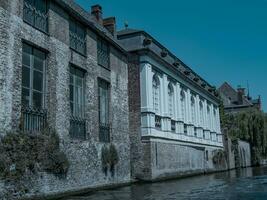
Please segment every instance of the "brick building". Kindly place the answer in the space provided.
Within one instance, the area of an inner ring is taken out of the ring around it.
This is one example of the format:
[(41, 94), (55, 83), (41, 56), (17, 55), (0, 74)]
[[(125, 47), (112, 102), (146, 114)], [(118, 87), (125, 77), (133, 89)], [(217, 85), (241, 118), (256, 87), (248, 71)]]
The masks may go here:
[[(88, 13), (71, 0), (0, 0), (0, 135), (4, 136), (7, 132), (21, 129), (25, 131), (41, 131), (46, 123), (52, 128), (56, 130), (60, 138), (60, 146), (67, 156), (70, 162), (70, 167), (66, 179), (59, 179), (52, 175), (46, 174), (34, 184), (32, 190), (37, 191), (41, 194), (54, 194), (60, 192), (80, 190), (85, 188), (130, 182), (130, 162), (128, 104), (128, 80), (127, 55), (125, 51), (116, 40), (113, 24), (114, 18), (102, 19), (102, 10), (100, 6), (93, 6), (91, 13)], [(101, 162), (101, 147), (107, 143), (113, 143), (118, 151), (119, 162), (115, 169), (115, 176), (107, 175), (103, 172)]]
[(225, 111), (228, 112), (234, 113), (237, 112), (249, 110), (249, 109), (254, 108), (257, 110), (261, 111), (261, 97), (259, 96), (258, 98), (254, 99), (251, 97), (250, 98), (249, 91), (247, 95), (246, 93), (246, 89), (239, 86), (237, 89), (234, 89), (229, 83), (225, 82), (219, 87), (218, 91), (223, 102)]

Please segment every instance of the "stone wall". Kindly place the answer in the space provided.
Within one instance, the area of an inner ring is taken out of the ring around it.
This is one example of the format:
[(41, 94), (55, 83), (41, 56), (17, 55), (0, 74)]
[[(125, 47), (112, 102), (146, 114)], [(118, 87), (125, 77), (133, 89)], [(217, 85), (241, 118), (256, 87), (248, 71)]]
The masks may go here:
[[(97, 36), (95, 32), (90, 29), (87, 30), (87, 55), (83, 56), (73, 51), (69, 47), (69, 15), (64, 10), (54, 3), (50, 5), (48, 24), (49, 22), (49, 35), (41, 32), (23, 22), (22, 16), (23, 8), (23, 0), (10, 0), (6, 1), (0, 1), (0, 102), (0, 133), (3, 135), (12, 130), (16, 130), (19, 128), (21, 109), (21, 90), (22, 42), (26, 42), (47, 52), (46, 93), (45, 103), (48, 110), (48, 122), (50, 126), (56, 130), (59, 135), (61, 148), (67, 156), (70, 162), (70, 168), (66, 178), (60, 178), (44, 173), (33, 178), (35, 183), (30, 186), (30, 191), (38, 191), (38, 194), (53, 194), (112, 184), (125, 183), (130, 181), (130, 152), (128, 106), (128, 76), (126, 55), (122, 53), (114, 47), (110, 46), (110, 70), (100, 67), (97, 63)], [(99, 78), (106, 80), (110, 83), (110, 111), (111, 133), (111, 142), (115, 145), (119, 155), (119, 162), (115, 169), (115, 174), (114, 178), (110, 173), (106, 176), (102, 170), (101, 157), (101, 149), (104, 144), (99, 142), (98, 89), (98, 82)], [(85, 116), (86, 118), (86, 140), (77, 140), (71, 139), (69, 135), (70, 119), (69, 90), (69, 68), (70, 64), (83, 68), (86, 72)]]
[(228, 137), (226, 137), (224, 142), (226, 151), (228, 167), (228, 169), (232, 169), (244, 167), (250, 167), (251, 165), (251, 151), (250, 144), (247, 142), (241, 140), (233, 141)]
[(146, 168), (143, 178), (145, 180), (153, 180), (184, 176), (203, 173), (213, 171), (221, 170), (225, 170), (225, 164), (217, 168), (213, 162), (214, 152), (219, 149), (217, 147), (196, 145), (192, 144), (188, 144), (177, 141), (172, 141), (161, 139), (156, 139), (152, 140), (143, 140), (143, 149), (145, 157), (146, 163)]

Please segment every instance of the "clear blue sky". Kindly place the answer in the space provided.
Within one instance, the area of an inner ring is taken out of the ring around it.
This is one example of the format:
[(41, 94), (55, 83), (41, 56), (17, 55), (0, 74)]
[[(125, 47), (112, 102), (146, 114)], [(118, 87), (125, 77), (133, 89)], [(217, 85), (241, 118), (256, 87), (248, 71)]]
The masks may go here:
[(154, 37), (210, 83), (219, 87), (225, 80), (233, 86), (241, 85), (245, 87), (249, 80), (250, 88), (250, 92), (254, 98), (261, 94), (265, 113), (267, 110), (267, 10), (267, 0), (174, 0), (167, 0), (163, 1), (155, 0), (77, 0), (75, 1), (87, 10), (89, 10), (91, 5), (98, 4), (102, 5), (104, 17), (115, 16), (117, 21), (118, 30), (124, 27), (124, 22), (128, 20), (129, 28), (144, 29)]

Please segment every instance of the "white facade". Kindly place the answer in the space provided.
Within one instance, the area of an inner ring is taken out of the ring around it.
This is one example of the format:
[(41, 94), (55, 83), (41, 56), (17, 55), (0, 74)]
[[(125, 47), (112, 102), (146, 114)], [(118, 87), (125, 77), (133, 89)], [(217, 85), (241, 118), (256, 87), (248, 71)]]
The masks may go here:
[(208, 97), (206, 94), (189, 83), (180, 78), (179, 75), (173, 73), (156, 62), (147, 56), (141, 57), (142, 64), (140, 66), (141, 104), (142, 120), (141, 118), (142, 128), (142, 136), (149, 136), (180, 141), (212, 146), (223, 147), (220, 125), (219, 110), (217, 102)]

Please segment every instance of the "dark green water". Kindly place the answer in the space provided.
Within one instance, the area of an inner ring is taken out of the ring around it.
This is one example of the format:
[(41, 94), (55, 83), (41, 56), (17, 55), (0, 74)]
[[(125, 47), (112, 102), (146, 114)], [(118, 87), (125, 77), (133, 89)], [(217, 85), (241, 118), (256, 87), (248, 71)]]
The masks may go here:
[(203, 176), (199, 176), (183, 179), (182, 179), (150, 184), (139, 184), (113, 190), (100, 191), (86, 195), (66, 198), (63, 200), (188, 200), (260, 200), (267, 200), (267, 167), (263, 167), (261, 168), (253, 168), (243, 169), (239, 171), (233, 171)]

